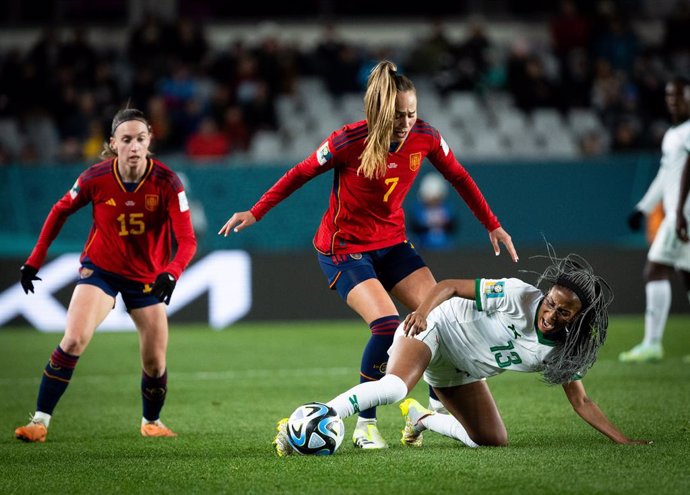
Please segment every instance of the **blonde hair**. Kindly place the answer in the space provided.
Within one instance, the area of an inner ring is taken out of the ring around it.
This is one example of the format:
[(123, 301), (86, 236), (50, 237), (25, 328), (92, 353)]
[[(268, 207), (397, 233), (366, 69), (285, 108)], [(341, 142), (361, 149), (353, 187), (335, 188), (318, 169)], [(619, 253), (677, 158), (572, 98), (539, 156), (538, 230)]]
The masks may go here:
[(391, 61), (385, 60), (378, 63), (370, 73), (364, 98), (364, 107), (368, 130), (365, 147), (360, 157), (361, 163), (357, 171), (369, 179), (380, 178), (386, 174), (386, 159), (389, 152), (395, 117), (396, 96), (398, 92), (415, 91), (414, 85), (408, 77), (397, 74), (397, 66)]

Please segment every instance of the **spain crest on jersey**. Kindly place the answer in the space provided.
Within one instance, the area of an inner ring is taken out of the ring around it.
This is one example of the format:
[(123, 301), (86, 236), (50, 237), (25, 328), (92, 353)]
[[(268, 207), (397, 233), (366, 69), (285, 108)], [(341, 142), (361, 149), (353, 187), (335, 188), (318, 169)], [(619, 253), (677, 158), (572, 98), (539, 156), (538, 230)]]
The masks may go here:
[(146, 195), (145, 196), (145, 208), (150, 211), (154, 211), (158, 209), (159, 201), (159, 195), (148, 194)]
[(409, 163), (410, 170), (415, 171), (420, 167), (422, 159), (421, 152), (410, 154)]

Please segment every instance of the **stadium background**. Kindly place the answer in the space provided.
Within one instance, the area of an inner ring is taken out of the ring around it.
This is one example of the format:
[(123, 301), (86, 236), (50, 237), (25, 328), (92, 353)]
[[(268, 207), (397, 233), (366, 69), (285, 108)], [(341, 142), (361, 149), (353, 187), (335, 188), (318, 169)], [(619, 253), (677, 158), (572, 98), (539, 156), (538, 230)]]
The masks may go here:
[[(391, 57), (419, 86), (419, 116), (437, 126), (479, 185), (520, 251), (520, 265), (493, 256), (485, 233), (458, 198), (449, 199), (459, 215), (460, 227), (448, 250), (423, 252), (436, 277), (526, 275), (519, 270), (539, 268), (530, 256), (544, 253), (544, 237), (562, 253), (574, 250), (586, 255), (616, 289), (615, 313), (642, 313), (645, 304), (642, 271), (647, 244), (644, 233), (629, 233), (624, 219), (658, 170), (660, 136), (669, 124), (663, 102), (664, 82), (673, 75), (690, 75), (689, 2), (662, 1), (572, 2), (580, 13), (564, 17), (563, 2), (454, 2), (453, 8), (428, 6), (395, 11), (365, 2), (294, 2), (275, 7), (268, 20), (258, 6), (215, 1), (118, 2), (77, 0), (44, 2), (4, 2), (0, 9), (0, 228), (0, 295), (15, 287), (17, 270), (28, 254), (51, 204), (68, 189), (83, 168), (94, 162), (114, 112), (128, 102), (145, 110), (154, 124), (156, 156), (184, 176), (195, 207), (200, 247), (196, 262), (216, 250), (243, 250), (251, 254), (253, 303), (246, 319), (303, 319), (352, 318), (352, 314), (324, 284), (310, 241), (327, 201), (331, 175), (319, 177), (289, 198), (250, 231), (222, 240), (215, 233), (233, 211), (244, 210), (290, 166), (308, 154), (336, 126), (361, 117), (362, 76), (378, 58)], [(82, 211), (70, 220), (49, 253), (52, 257), (80, 250), (89, 226), (89, 211)], [(204, 295), (171, 318), (172, 322), (207, 320)], [(688, 312), (683, 292), (675, 280), (673, 312)], [(69, 286), (55, 296), (66, 303)], [(406, 204), (414, 202), (418, 186), (414, 188)]]

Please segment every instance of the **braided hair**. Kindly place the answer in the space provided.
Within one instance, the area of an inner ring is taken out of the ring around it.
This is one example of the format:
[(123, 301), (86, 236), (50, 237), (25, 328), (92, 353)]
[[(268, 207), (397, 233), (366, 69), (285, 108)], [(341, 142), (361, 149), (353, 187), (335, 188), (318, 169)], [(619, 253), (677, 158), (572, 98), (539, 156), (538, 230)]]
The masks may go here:
[(562, 258), (557, 257), (553, 246), (547, 242), (548, 254), (539, 256), (549, 259), (550, 265), (538, 276), (537, 287), (544, 283), (564, 287), (574, 292), (582, 302), (582, 307), (574, 319), (567, 324), (564, 330), (553, 336), (557, 344), (544, 360), (543, 377), (546, 382), (552, 384), (562, 384), (584, 375), (596, 360), (599, 349), (605, 342), (608, 325), (608, 308), (613, 300), (613, 291), (607, 282), (601, 277), (595, 274), (590, 264), (583, 257), (572, 253)]

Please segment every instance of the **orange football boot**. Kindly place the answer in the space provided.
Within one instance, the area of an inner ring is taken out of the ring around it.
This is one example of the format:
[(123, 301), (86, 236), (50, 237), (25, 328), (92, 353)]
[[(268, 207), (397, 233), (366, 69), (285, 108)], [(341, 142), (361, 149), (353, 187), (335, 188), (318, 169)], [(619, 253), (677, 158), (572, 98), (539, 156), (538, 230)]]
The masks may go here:
[(142, 423), (141, 428), (141, 435), (145, 437), (177, 437), (177, 434), (167, 427), (159, 420), (153, 422), (146, 422)]
[(33, 421), (26, 425), (16, 428), (15, 433), (15, 437), (26, 442), (37, 442), (44, 443), (47, 435), (47, 427), (42, 423)]

